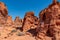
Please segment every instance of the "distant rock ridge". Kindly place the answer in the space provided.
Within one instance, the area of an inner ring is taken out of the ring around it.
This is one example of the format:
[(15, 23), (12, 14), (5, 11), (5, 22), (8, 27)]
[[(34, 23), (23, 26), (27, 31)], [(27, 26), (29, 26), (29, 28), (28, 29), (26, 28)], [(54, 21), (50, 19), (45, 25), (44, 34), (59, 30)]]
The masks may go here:
[(22, 27), (22, 22), (24, 21), (17, 16), (14, 21), (14, 22), (17, 28), (18, 27)]
[(13, 23), (13, 21), (11, 16), (7, 16), (7, 20), (6, 21), (7, 25), (12, 25)]

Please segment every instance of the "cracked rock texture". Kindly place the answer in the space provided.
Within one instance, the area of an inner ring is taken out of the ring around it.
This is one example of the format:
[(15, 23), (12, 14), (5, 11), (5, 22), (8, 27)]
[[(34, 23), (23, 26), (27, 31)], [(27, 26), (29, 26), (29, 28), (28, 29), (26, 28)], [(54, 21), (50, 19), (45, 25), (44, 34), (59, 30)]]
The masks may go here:
[[(47, 7), (49, 7), (40, 12), (40, 14), (39, 14), (39, 24), (38, 25), (37, 31), (39, 32), (37, 33), (37, 37), (36, 37), (37, 40), (46, 40), (46, 39), (49, 39), (47, 37), (49, 37), (50, 38), (50, 40), (60, 40), (60, 3), (55, 0), (53, 0), (53, 3)], [(47, 36), (47, 37), (46, 36)]]

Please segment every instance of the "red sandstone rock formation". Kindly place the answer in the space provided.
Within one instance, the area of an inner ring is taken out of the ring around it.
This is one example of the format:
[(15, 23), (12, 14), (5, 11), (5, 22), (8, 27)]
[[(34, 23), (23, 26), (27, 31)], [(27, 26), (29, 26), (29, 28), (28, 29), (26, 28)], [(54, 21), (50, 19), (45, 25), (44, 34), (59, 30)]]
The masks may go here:
[[(60, 3), (55, 0), (53, 0), (53, 3), (49, 7), (41, 11), (39, 15), (39, 19), (36, 16), (35, 17), (33, 12), (27, 12), (23, 20), (18, 17), (16, 17), (16, 19), (13, 21), (11, 16), (8, 16), (8, 12), (6, 6), (4, 3), (0, 2), (0, 40), (2, 40), (2, 39), (5, 40), (6, 39), (6, 40), (9, 40), (10, 39), (13, 40), (13, 37), (15, 40), (21, 40), (22, 39), (22, 40), (28, 40), (29, 38), (30, 40), (35, 40), (35, 38), (32, 37), (32, 38), (30, 36), (26, 36), (29, 35), (27, 31), (31, 30), (32, 31), (31, 29), (36, 29), (37, 35), (36, 37), (37, 40), (60, 40)], [(22, 34), (20, 30), (16, 30), (16, 28), (13, 27), (22, 27), (23, 30)], [(26, 34), (28, 35), (20, 36), (23, 35), (23, 32), (27, 32)], [(4, 24), (6, 24), (6, 26)], [(33, 32), (35, 32), (34, 30)], [(7, 25), (9, 25), (7, 26)], [(8, 26), (10, 26), (8, 27)], [(20, 37), (22, 37), (20, 38)], [(4, 27), (3, 26), (4, 26)], [(35, 35), (35, 34), (34, 34)], [(26, 38), (26, 39), (25, 38)]]
[(6, 6), (4, 3), (0, 2), (0, 24), (4, 24), (6, 21), (8, 13)]
[(50, 37), (51, 36), (52, 37), (51, 40), (60, 40), (60, 36), (59, 38), (60, 34), (60, 21), (59, 23), (60, 19), (60, 3), (55, 0), (54, 0), (52, 4), (47, 8), (40, 13), (39, 17), (40, 19), (39, 20), (39, 24), (37, 30), (38, 31), (37, 36), (37, 40), (42, 40), (40, 39), (45, 40), (46, 40), (46, 36)]
[(0, 12), (5, 18), (8, 14), (8, 12), (5, 4), (1, 2), (0, 3)]
[[(29, 40), (27, 39), (31, 40), (35, 40), (35, 38), (27, 35), (22, 36), (20, 36), (24, 34), (20, 32), (22, 31), (16, 29), (15, 27), (21, 27), (23, 20), (18, 17), (15, 17), (17, 18), (13, 21), (11, 16), (8, 16), (8, 12), (6, 6), (5, 7), (4, 3), (0, 2), (0, 40)], [(37, 19), (35, 16), (34, 19), (36, 19), (35, 21), (37, 21)], [(34, 22), (36, 26), (37, 23), (38, 22)]]
[(16, 17), (14, 21), (14, 22), (17, 28), (18, 27), (22, 27), (23, 20), (18, 17)]
[(27, 12), (24, 18), (22, 28), (23, 26), (23, 31), (25, 32), (31, 29), (35, 29), (37, 26), (38, 22), (38, 18), (36, 16), (35, 17), (33, 12), (32, 12)]
[(13, 25), (14, 24), (11, 16), (7, 16), (7, 22), (6, 20), (7, 25)]

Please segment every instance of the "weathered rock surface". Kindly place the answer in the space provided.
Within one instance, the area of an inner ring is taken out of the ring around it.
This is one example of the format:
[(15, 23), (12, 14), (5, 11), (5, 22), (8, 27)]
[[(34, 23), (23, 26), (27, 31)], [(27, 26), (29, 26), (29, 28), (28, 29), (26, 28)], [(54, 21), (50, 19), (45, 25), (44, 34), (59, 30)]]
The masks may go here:
[(13, 25), (13, 21), (11, 16), (7, 16), (7, 19), (6, 24), (9, 25)]
[[(37, 31), (39, 32), (37, 33), (37, 40), (46, 40), (46, 38), (45, 38), (46, 36), (51, 38), (51, 40), (60, 40), (60, 37), (59, 36), (60, 36), (60, 3), (55, 0), (53, 0), (53, 3), (48, 8), (45, 9), (39, 14), (39, 25), (38, 25)], [(52, 38), (51, 37), (52, 37)]]
[(1, 2), (0, 3), (0, 12), (3, 16), (7, 16), (8, 14), (7, 8), (5, 4)]
[(23, 31), (26, 32), (31, 29), (35, 29), (37, 27), (38, 23), (38, 19), (35, 15), (34, 17), (34, 13), (32, 12), (27, 12), (24, 18), (22, 28), (23, 26)]
[(22, 27), (23, 20), (18, 17), (16, 17), (14, 21), (14, 23), (16, 26), (17, 27)]
[(0, 2), (0, 24), (4, 24), (6, 21), (6, 20), (8, 13), (7, 9), (4, 3)]

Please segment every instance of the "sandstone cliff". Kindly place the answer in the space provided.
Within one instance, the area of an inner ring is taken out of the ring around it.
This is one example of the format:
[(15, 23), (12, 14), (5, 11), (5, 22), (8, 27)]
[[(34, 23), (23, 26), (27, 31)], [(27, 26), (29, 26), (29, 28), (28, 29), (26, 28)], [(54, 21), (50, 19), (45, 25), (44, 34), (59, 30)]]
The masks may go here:
[[(53, 3), (47, 8), (40, 12), (39, 17), (39, 22), (37, 30), (38, 31), (37, 36), (37, 40), (40, 40), (38, 39), (42, 40), (40, 39), (45, 40), (47, 39), (45, 38), (50, 37), (51, 39), (52, 40), (60, 40), (60, 3), (55, 0), (53, 0)], [(47, 36), (47, 37), (46, 37), (46, 36)]]

